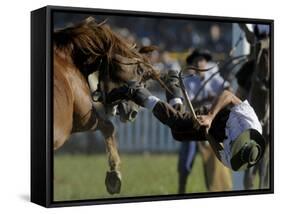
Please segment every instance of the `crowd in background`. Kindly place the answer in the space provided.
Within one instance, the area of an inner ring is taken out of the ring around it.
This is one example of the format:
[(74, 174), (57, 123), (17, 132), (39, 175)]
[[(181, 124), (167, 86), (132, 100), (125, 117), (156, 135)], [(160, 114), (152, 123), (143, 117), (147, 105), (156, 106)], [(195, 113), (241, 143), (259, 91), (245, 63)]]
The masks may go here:
[[(129, 18), (125, 16), (108, 16), (98, 15), (94, 17), (100, 22), (107, 20), (108, 25), (112, 28), (129, 42), (136, 42), (140, 45), (150, 45), (152, 44), (158, 46), (160, 50), (165, 50), (171, 52), (182, 52), (192, 48), (205, 48), (215, 53), (223, 53), (228, 51), (232, 46), (232, 23), (219, 23), (206, 21), (184, 20), (180, 19), (152, 18), (135, 17), (131, 16)], [(55, 13), (54, 22), (54, 28), (61, 28), (66, 26), (66, 23), (70, 24), (78, 22), (89, 16), (93, 16), (90, 14), (77, 14)]]

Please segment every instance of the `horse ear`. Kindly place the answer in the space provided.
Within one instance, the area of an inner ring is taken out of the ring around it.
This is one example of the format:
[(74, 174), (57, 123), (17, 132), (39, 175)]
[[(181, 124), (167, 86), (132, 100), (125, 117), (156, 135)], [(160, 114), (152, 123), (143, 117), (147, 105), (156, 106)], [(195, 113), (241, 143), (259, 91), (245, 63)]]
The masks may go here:
[(84, 21), (83, 20), (84, 24), (88, 24), (92, 22), (95, 22), (95, 19), (91, 16), (87, 17)]
[(101, 26), (105, 24), (106, 23), (108, 19), (103, 20), (103, 21), (98, 24), (96, 22), (95, 18), (94, 18), (91, 16), (87, 17), (83, 22), (83, 24), (85, 24), (94, 23), (98, 25), (96, 26)]
[(106, 17), (106, 19), (99, 23), (98, 26), (100, 26), (104, 25), (107, 21), (108, 19)]
[(137, 46), (136, 42), (135, 44), (134, 42), (129, 48), (129, 49), (134, 50)]
[(152, 45), (150, 46), (144, 46), (140, 48), (139, 53), (143, 54), (147, 54), (152, 52), (159, 49), (157, 48), (159, 47)]

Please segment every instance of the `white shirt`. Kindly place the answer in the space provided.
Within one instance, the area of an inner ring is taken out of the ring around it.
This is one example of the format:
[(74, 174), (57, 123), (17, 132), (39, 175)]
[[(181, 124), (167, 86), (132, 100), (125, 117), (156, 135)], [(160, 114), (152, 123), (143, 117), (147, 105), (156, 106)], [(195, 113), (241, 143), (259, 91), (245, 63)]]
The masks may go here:
[(231, 162), (230, 164), (231, 156), (231, 148), (230, 143), (234, 141), (242, 132), (248, 129), (253, 129), (257, 130), (261, 135), (262, 133), (262, 127), (254, 110), (250, 105), (247, 100), (246, 100), (241, 103), (232, 107), (230, 112), (229, 117), (226, 123), (225, 132), (226, 137), (227, 137), (223, 142), (224, 149), (220, 152), (221, 158), (224, 165), (230, 168), (231, 168)]

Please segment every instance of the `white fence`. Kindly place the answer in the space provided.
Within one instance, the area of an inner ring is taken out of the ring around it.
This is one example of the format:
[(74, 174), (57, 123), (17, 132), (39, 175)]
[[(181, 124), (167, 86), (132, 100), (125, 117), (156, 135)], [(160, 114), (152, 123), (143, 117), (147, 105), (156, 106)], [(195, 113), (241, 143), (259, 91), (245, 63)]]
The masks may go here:
[(118, 140), (119, 150), (127, 152), (170, 152), (177, 151), (180, 143), (173, 140), (170, 129), (166, 126), (161, 123), (156, 119), (151, 111), (144, 109), (139, 111), (137, 119), (133, 122), (129, 123), (123, 123), (119, 121), (121, 120), (116, 119), (113, 121), (116, 126), (117, 132), (116, 136)]

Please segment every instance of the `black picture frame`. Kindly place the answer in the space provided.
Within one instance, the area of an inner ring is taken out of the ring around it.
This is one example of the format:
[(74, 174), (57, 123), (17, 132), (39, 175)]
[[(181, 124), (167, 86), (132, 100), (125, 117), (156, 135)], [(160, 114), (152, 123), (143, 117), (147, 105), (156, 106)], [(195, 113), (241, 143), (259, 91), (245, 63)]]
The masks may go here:
[[(164, 13), (101, 9), (71, 7), (51, 6), (47, 6), (31, 12), (31, 202), (47, 207), (77, 206), (88, 205), (152, 201), (215, 197), (263, 194), (274, 193), (274, 102), (274, 65), (273, 61), (274, 57), (274, 21), (266, 19), (258, 19), (230, 17), (208, 16)], [(167, 195), (121, 198), (103, 199), (53, 202), (53, 146), (52, 142), (53, 130), (53, 116), (52, 77), (53, 73), (52, 68), (52, 29), (53, 21), (52, 14), (57, 11), (68, 13), (91, 13), (99, 15), (111, 15), (134, 16), (161, 18), (181, 19), (198, 20), (196, 21), (204, 20), (220, 22), (231, 22), (269, 24), (271, 29), (270, 38), (270, 55), (271, 76), (270, 81), (270, 130), (270, 141), (270, 188), (261, 190), (251, 190), (220, 192), (196, 193), (180, 195)]]

